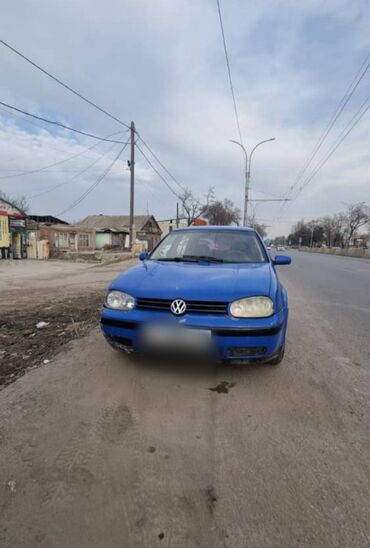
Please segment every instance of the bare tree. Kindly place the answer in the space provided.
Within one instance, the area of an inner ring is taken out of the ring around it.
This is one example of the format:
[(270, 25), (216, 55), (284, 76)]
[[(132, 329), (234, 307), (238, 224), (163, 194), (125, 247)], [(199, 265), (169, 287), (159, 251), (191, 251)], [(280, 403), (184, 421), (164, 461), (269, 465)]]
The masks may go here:
[(324, 244), (328, 245), (329, 247), (338, 245), (342, 246), (346, 245), (349, 246), (358, 229), (370, 223), (370, 207), (363, 202), (349, 205), (346, 212), (338, 213), (334, 215), (312, 220), (308, 222), (300, 221), (292, 227), (292, 231), (288, 238), (293, 245), (300, 243), (305, 246), (310, 245), (316, 245), (320, 246)]
[(248, 216), (247, 223), (247, 225), (253, 227), (259, 234), (264, 239), (267, 235), (267, 227), (265, 224), (259, 223), (257, 222), (256, 215), (256, 208), (255, 205), (252, 209), (252, 213)]
[(211, 186), (208, 191), (203, 200), (198, 196), (196, 196), (191, 189), (185, 188), (182, 193), (179, 197), (181, 203), (183, 216), (186, 217), (188, 226), (191, 226), (194, 221), (203, 215), (206, 210), (211, 203), (214, 199), (214, 190)]
[(258, 223), (254, 223), (253, 227), (258, 233), (261, 237), (261, 238), (265, 238), (267, 235), (267, 229), (266, 225)]
[(273, 239), (273, 243), (276, 245), (285, 245), (286, 243), (286, 237), (284, 236), (278, 236)]
[(343, 214), (338, 213), (332, 216), (326, 216), (322, 218), (317, 221), (322, 227), (323, 231), (323, 239), (328, 247), (334, 246), (338, 244), (342, 245), (343, 237), (343, 229), (345, 224), (345, 220)]
[(370, 208), (363, 201), (358, 203), (349, 205), (346, 211), (343, 215), (344, 217), (347, 240), (347, 246), (349, 246), (352, 238), (357, 230), (361, 227), (369, 223), (370, 223)]
[(223, 202), (219, 200), (213, 202), (204, 209), (203, 215), (209, 222), (210, 225), (229, 225), (234, 224), (239, 225), (241, 214), (240, 210), (234, 206), (234, 203), (228, 199), (224, 199)]
[(22, 195), (17, 197), (13, 197), (8, 195), (4, 192), (0, 190), (0, 198), (2, 198), (16, 207), (22, 211), (27, 213), (28, 212), (30, 208), (28, 200), (26, 196)]

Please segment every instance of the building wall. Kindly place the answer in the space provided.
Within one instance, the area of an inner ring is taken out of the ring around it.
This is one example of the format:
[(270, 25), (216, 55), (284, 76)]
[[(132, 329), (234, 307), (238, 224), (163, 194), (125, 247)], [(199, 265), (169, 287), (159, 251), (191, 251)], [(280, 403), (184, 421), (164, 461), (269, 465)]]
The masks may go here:
[(33, 219), (27, 218), (26, 222), (27, 244), (27, 258), (31, 259), (44, 260), (49, 258), (49, 247), (50, 245), (48, 240), (41, 240), (40, 236), (39, 223)]
[(122, 249), (126, 248), (125, 247), (126, 238), (126, 234), (120, 233), (112, 233), (112, 245), (120, 247)]
[(0, 215), (0, 248), (3, 247), (9, 247), (10, 241), (9, 229), (8, 222), (8, 216), (6, 215)]
[(101, 249), (107, 246), (114, 246), (123, 250), (128, 247), (128, 241), (129, 237), (127, 234), (120, 232), (96, 232), (96, 241), (95, 245), (96, 249)]
[(111, 238), (112, 234), (110, 233), (98, 233), (97, 231), (96, 236), (96, 240), (95, 245), (96, 249), (100, 249), (104, 247), (106, 245), (112, 245), (111, 242), (112, 241)]
[[(170, 220), (158, 221), (158, 223), (162, 232), (162, 238), (167, 235), (171, 231), (176, 229), (177, 227), (176, 219), (172, 219)], [(187, 221), (183, 219), (179, 219), (179, 227), (177, 228), (185, 228), (189, 225), (187, 225)]]
[(92, 230), (87, 230), (77, 229), (74, 227), (59, 228), (59, 227), (44, 225), (39, 225), (40, 239), (49, 241), (50, 257), (57, 256), (60, 252), (71, 251), (90, 251), (95, 249), (95, 232)]
[(146, 242), (146, 248), (149, 252), (156, 246), (161, 239), (162, 235), (161, 229), (153, 219), (149, 219), (142, 228), (142, 229), (136, 232), (137, 242)]

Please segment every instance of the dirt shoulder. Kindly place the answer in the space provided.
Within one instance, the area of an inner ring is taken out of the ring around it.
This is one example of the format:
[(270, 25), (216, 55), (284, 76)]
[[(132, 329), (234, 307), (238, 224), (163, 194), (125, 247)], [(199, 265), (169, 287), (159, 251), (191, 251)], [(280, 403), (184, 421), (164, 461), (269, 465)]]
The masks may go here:
[(132, 265), (133, 260), (109, 266), (100, 267), (59, 262), (38, 264), (34, 262), (24, 262), (1, 269), (1, 284), (0, 351), (0, 386), (5, 386), (13, 382), (27, 371), (50, 361), (69, 341), (83, 337), (91, 328), (98, 325), (100, 311), (107, 286), (120, 272)]

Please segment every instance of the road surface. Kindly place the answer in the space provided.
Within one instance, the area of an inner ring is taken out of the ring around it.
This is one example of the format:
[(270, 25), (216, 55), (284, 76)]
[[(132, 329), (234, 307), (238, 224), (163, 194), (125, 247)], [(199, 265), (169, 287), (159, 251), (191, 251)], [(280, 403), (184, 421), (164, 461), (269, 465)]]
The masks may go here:
[(310, 306), (317, 308), (320, 314), (322, 325), (326, 325), (334, 331), (335, 341), (336, 346), (341, 349), (344, 354), (349, 353), (351, 361), (355, 361), (359, 366), (370, 367), (370, 260), (301, 252), (293, 252), (294, 261), (289, 269), (279, 270), (282, 279), (288, 288), (292, 283), (295, 289), (302, 290), (302, 296), (309, 301)]
[[(293, 265), (278, 268), (290, 297), (290, 321), (286, 358), (280, 366), (230, 366), (193, 372), (130, 362), (106, 346), (97, 327), (84, 338), (69, 343), (49, 364), (33, 370), (0, 392), (0, 424), (1, 456), (0, 545), (5, 548), (56, 548), (217, 547), (243, 548), (334, 547), (363, 548), (370, 545), (370, 514), (369, 379), (370, 261), (293, 252)], [(226, 393), (209, 390), (223, 381), (229, 383)]]

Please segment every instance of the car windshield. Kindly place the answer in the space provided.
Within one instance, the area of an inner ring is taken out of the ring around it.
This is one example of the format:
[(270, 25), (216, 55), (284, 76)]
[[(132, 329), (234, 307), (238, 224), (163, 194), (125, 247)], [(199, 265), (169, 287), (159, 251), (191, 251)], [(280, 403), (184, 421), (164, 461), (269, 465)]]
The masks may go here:
[(238, 230), (215, 230), (195, 229), (193, 230), (175, 231), (169, 234), (158, 246), (150, 256), (150, 260), (167, 261), (182, 261), (197, 262), (201, 261), (227, 263), (261, 263), (267, 261), (263, 248), (255, 232)]

